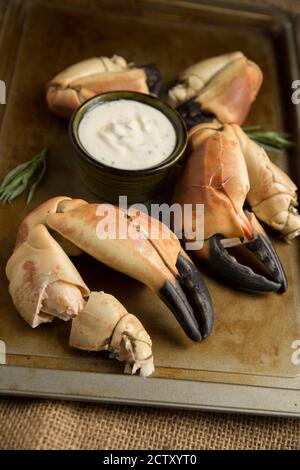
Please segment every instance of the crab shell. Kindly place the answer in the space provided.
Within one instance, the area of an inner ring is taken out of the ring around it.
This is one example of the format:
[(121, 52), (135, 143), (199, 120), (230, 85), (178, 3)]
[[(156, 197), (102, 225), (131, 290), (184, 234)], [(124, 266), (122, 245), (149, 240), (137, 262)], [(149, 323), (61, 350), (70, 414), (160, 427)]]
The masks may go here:
[[(201, 240), (202, 233), (197, 223), (197, 204), (204, 204), (204, 224), (203, 247), (196, 250), (196, 255), (206, 260), (210, 268), (219, 276), (239, 288), (253, 292), (284, 292), (287, 288), (287, 279), (281, 262), (271, 241), (257, 220), (254, 213), (247, 212), (243, 207), (251, 187), (247, 167), (242, 146), (233, 126), (226, 124), (222, 126), (216, 123), (199, 125), (191, 129), (189, 136), (189, 145), (186, 165), (179, 176), (173, 200), (176, 204), (192, 204), (193, 228), (193, 239), (186, 239), (190, 241)], [(234, 256), (227, 252), (227, 248), (240, 245), (245, 255), (251, 252), (254, 257), (265, 266), (268, 278), (254, 271), (246, 264), (239, 263)], [(185, 231), (186, 220), (182, 220)]]
[(89, 296), (89, 290), (73, 264), (60, 246), (51, 236), (44, 225), (38, 223), (30, 232), (26, 240), (15, 249), (6, 266), (6, 274), (9, 281), (9, 290), (16, 308), (23, 318), (34, 328), (43, 323), (52, 321), (55, 316), (67, 321), (75, 316), (83, 308), (84, 302), (83, 298)]
[(263, 81), (263, 75), (261, 70), (258, 65), (251, 61), (241, 52), (235, 52), (204, 60), (194, 65), (185, 70), (180, 77), (180, 83), (170, 90), (169, 95), (173, 104), (177, 106), (193, 98), (205, 113), (212, 114), (221, 122), (228, 123), (236, 123), (241, 124), (245, 119), (252, 103), (255, 99)]
[[(157, 294), (169, 308), (188, 336), (195, 341), (200, 341), (211, 334), (214, 323), (214, 315), (212, 302), (206, 286), (199, 272), (192, 261), (182, 249), (179, 241), (173, 232), (157, 220), (132, 207), (127, 211), (110, 204), (90, 204), (85, 201), (61, 196), (49, 200), (39, 206), (24, 219), (20, 226), (17, 238), (16, 252), (28, 243), (30, 235), (39, 225), (47, 227), (55, 244), (54, 237), (66, 249), (66, 253), (72, 255), (84, 252), (114, 269), (132, 277), (145, 284)], [(49, 300), (45, 299), (44, 310), (53, 315), (59, 309)], [(58, 317), (69, 317), (68, 311), (60, 307)]]
[(234, 237), (251, 239), (253, 235), (253, 229), (248, 217), (244, 213), (243, 206), (250, 187), (247, 169), (237, 137), (228, 124), (221, 128), (219, 124), (202, 124), (192, 128), (189, 134), (189, 157), (182, 171), (179, 176), (173, 199), (173, 201), (182, 204), (193, 204), (193, 216), (196, 217), (195, 204), (204, 204), (204, 241), (216, 234), (220, 234), (229, 239)]
[(122, 57), (114, 55), (112, 58), (103, 57), (93, 58), (80, 62), (65, 69), (48, 82), (46, 86), (46, 97), (50, 110), (61, 117), (70, 118), (74, 110), (78, 108), (84, 101), (98, 94), (110, 91), (123, 90), (149, 93), (146, 73), (144, 69), (135, 67), (125, 61)]
[[(6, 268), (6, 274), (9, 281), (9, 291), (17, 310), (28, 324), (34, 328), (43, 323), (51, 322), (56, 318), (66, 321), (73, 321), (71, 330), (70, 343), (73, 347), (91, 351), (108, 350), (117, 360), (125, 361), (132, 374), (140, 370), (140, 375), (145, 377), (151, 374), (154, 370), (151, 339), (141, 323), (134, 315), (128, 313), (124, 307), (112, 296), (104, 293), (90, 292), (74, 265), (59, 245), (50, 234), (45, 226), (41, 224), (33, 224), (24, 241), (18, 245), (8, 261)], [(64, 200), (65, 204), (70, 205), (70, 200)], [(31, 220), (37, 217), (37, 210)]]
[(245, 217), (243, 206), (246, 199), (257, 218), (282, 234), (286, 241), (290, 241), (300, 234), (300, 217), (296, 209), (298, 204), (297, 197), (297, 187), (285, 172), (271, 162), (264, 149), (248, 137), (240, 126), (227, 124), (223, 126), (217, 123), (197, 125), (189, 131), (189, 158), (181, 174), (177, 184), (174, 200), (181, 203), (203, 203), (205, 207), (205, 239), (209, 238), (218, 232), (227, 237), (242, 237), (251, 238), (251, 231), (249, 225), (249, 216)]
[(85, 306), (78, 316), (73, 320), (70, 337), (70, 345), (76, 348), (89, 351), (97, 351), (106, 350), (110, 352), (112, 356), (132, 367), (132, 374), (140, 369), (140, 375), (145, 377), (153, 373), (154, 369), (151, 339), (141, 323), (134, 315), (128, 313), (121, 303), (114, 296), (101, 292), (92, 292)]

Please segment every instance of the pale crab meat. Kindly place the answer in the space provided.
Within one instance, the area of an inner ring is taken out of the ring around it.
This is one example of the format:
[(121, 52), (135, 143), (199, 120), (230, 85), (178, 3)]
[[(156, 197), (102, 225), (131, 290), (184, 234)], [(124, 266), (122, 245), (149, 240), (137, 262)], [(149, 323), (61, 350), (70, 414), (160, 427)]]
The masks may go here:
[(65, 321), (68, 321), (78, 315), (78, 314), (84, 307), (85, 301), (80, 290), (77, 286), (71, 284), (64, 281), (55, 281), (47, 286), (43, 294), (43, 297), (41, 309), (42, 312), (54, 317), (57, 317)]

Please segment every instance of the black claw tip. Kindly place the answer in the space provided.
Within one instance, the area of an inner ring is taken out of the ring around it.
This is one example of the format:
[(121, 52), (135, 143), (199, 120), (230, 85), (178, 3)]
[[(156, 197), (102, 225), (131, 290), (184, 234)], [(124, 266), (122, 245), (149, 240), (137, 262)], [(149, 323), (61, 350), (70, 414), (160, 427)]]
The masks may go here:
[(211, 269), (217, 273), (219, 277), (223, 277), (226, 281), (243, 290), (254, 292), (263, 293), (278, 291), (282, 288), (281, 284), (268, 279), (265, 276), (257, 274), (251, 270), (248, 266), (238, 263), (236, 259), (230, 255), (221, 243), (222, 235), (216, 235), (210, 238), (210, 250), (209, 265)]
[(147, 85), (150, 93), (159, 96), (162, 86), (162, 79), (160, 71), (158, 67), (154, 64), (146, 64), (146, 65), (139, 66), (145, 71), (147, 79)]
[(173, 313), (179, 323), (189, 338), (195, 341), (201, 341), (202, 336), (200, 331), (192, 309), (185, 295), (177, 281), (174, 286), (170, 281), (166, 281), (163, 286), (160, 290), (159, 294), (161, 299), (163, 300)]
[(215, 114), (204, 112), (200, 104), (193, 98), (188, 101), (178, 106), (176, 109), (186, 123), (188, 130), (198, 124), (204, 123), (208, 123), (212, 122), (215, 118)]
[(275, 249), (269, 238), (266, 234), (257, 234), (256, 238), (251, 242), (250, 242), (245, 245), (250, 251), (254, 253), (259, 260), (265, 265), (268, 270), (273, 281), (281, 285), (279, 292), (282, 293), (286, 291), (288, 284), (285, 272), (281, 262)]
[(194, 264), (188, 259), (180, 254), (179, 253), (177, 260), (176, 266), (180, 275), (179, 281), (181, 284), (191, 304), (194, 308), (195, 315), (202, 337), (205, 338), (211, 334), (214, 324), (214, 312), (212, 300), (206, 285), (200, 273)]

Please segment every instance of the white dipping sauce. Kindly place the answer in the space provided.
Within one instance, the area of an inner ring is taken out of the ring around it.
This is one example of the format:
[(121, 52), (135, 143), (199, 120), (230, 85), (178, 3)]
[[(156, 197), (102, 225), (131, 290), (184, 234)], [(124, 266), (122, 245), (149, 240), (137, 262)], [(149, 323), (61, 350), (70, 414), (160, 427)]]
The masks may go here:
[(132, 100), (121, 99), (96, 105), (89, 110), (83, 117), (79, 125), (78, 134), (80, 142), (93, 159), (109, 166), (121, 169), (134, 170), (145, 169), (156, 165), (164, 161), (174, 150), (176, 143), (176, 132), (171, 122), (162, 112), (151, 106)]

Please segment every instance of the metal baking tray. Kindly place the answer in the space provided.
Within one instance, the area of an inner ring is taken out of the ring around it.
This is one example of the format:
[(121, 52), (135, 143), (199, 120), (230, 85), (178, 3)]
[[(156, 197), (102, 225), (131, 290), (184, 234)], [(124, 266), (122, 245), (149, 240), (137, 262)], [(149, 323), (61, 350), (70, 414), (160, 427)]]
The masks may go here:
[(6, 261), (13, 247), (18, 224), (31, 208), (52, 196), (64, 194), (95, 201), (95, 197), (84, 188), (78, 178), (74, 166), (74, 153), (67, 137), (67, 124), (49, 113), (44, 98), (45, 83), (60, 70), (77, 61), (93, 56), (119, 54), (138, 64), (154, 62), (161, 68), (166, 88), (186, 66), (204, 58), (239, 49), (260, 65), (264, 73), (264, 84), (247, 120), (247, 125), (260, 125), (269, 130), (285, 130), (292, 134), (297, 144), (294, 153), (270, 155), (275, 162), (290, 173), (299, 185), (299, 108), (291, 103), (291, 82), (300, 77), (292, 21), (290, 17), (277, 10), (238, 9), (231, 5), (210, 2), (153, 0), (130, 1), (80, 0), (52, 1), (30, 0), (10, 0), (0, 39), (0, 78), (7, 83), (7, 104), (0, 106), (0, 178), (13, 166), (29, 158), (42, 147), (50, 148), (47, 176), (35, 195), (34, 201), (29, 208), (22, 197), (9, 206), (0, 205), (0, 347), (6, 345), (6, 364), (0, 365), (0, 394), (112, 402), (159, 406), (233, 411), (249, 413), (300, 416), (300, 366), (292, 362), (293, 342), (300, 339), (299, 276), (299, 240), (289, 246), (273, 239), (287, 272), (290, 287), (285, 295), (255, 296), (230, 289), (204, 273), (216, 310), (216, 326), (214, 334), (204, 342), (195, 344), (186, 338), (168, 310), (147, 288), (85, 256), (79, 257), (76, 263), (90, 288), (112, 293), (141, 319), (153, 340), (156, 369), (154, 376), (146, 380), (133, 376), (123, 375), (123, 364), (108, 359), (106, 354), (85, 353), (71, 349), (68, 345), (70, 325), (58, 321), (32, 330), (16, 312), (9, 296), (4, 271)]

